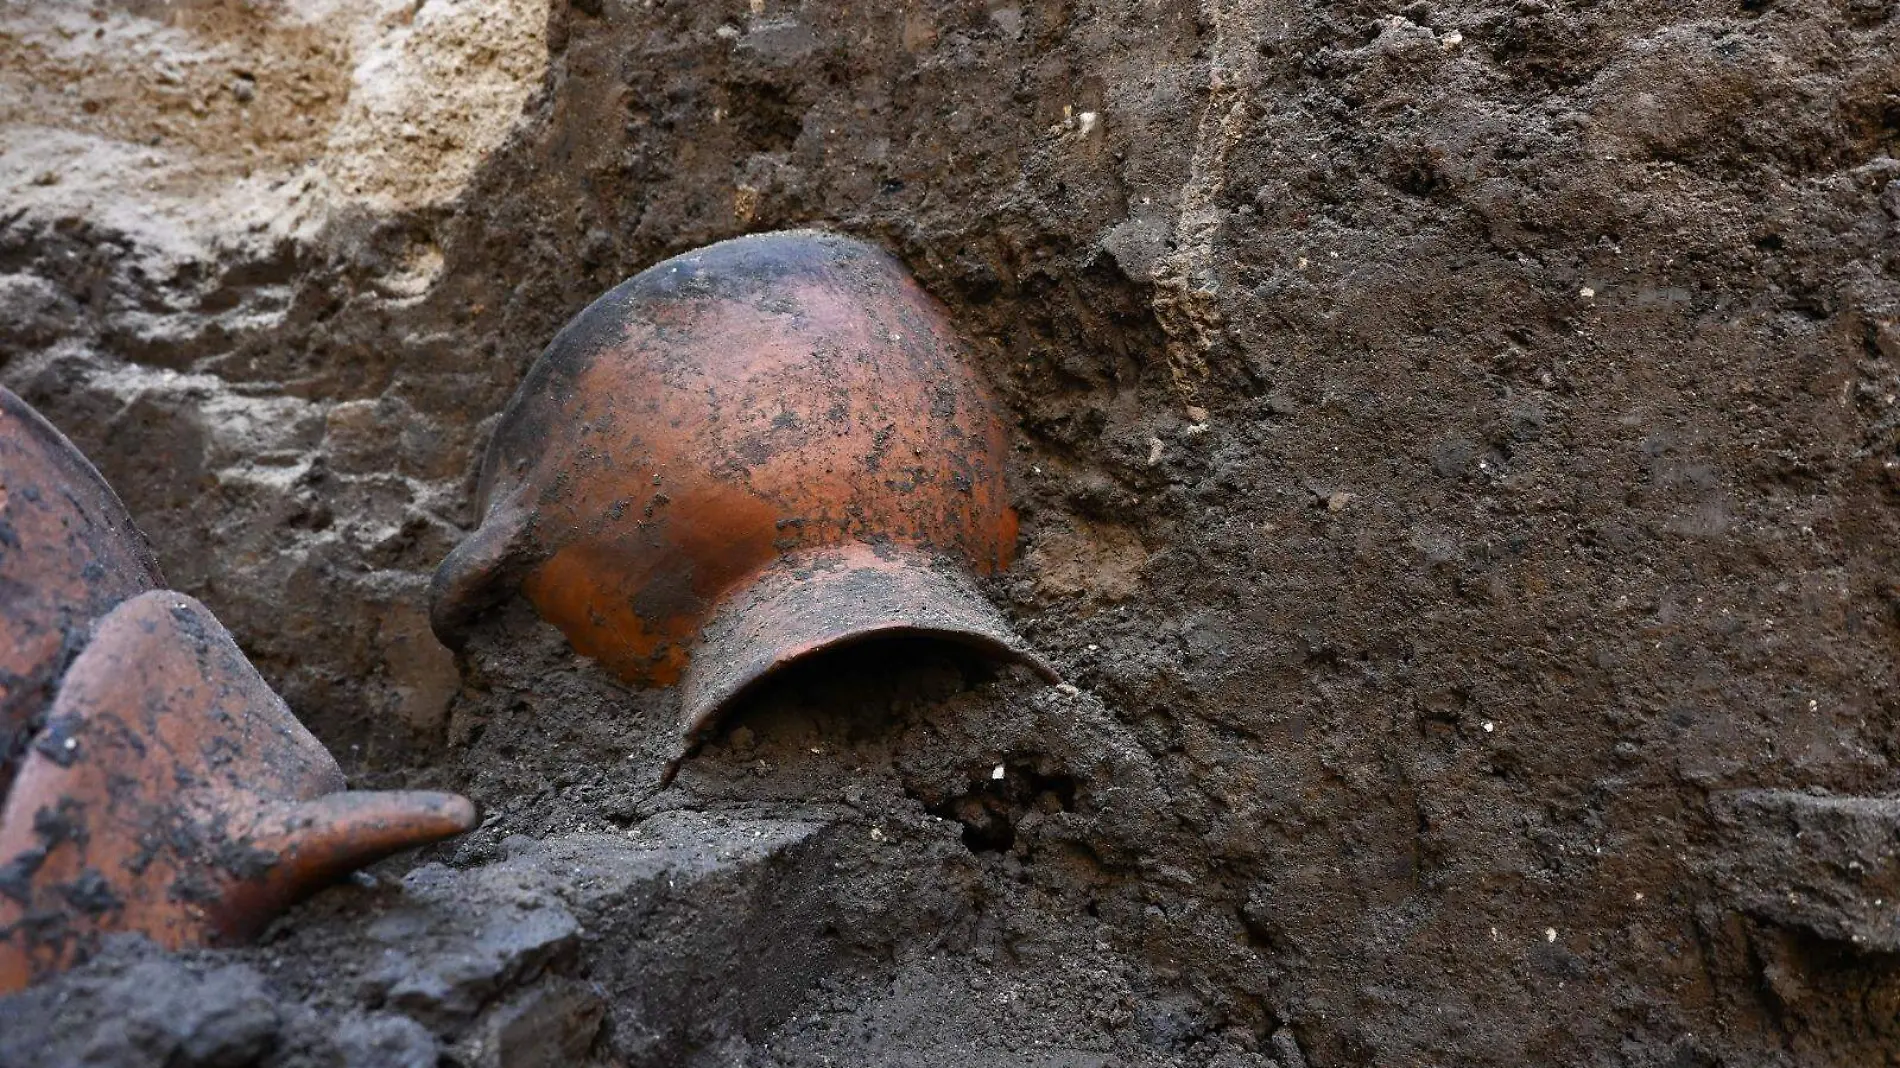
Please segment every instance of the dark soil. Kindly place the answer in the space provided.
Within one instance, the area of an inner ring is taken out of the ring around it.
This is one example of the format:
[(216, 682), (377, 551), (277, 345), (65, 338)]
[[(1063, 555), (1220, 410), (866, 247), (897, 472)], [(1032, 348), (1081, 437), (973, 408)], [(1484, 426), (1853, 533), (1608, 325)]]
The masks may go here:
[[(462, 787), (487, 814), (478, 833), (315, 899), (250, 948), (166, 957), (134, 943), (0, 1007), (0, 1065), (535, 1065), (1880, 1065), (1900, 1056), (1900, 12), (1890, 0), (1341, 5), (1295, 2), (762, 5), (580, 0), (553, 13), (551, 74), (531, 120), (450, 210), (337, 222), (312, 246), (231, 249), (210, 275), (155, 278), (103, 223), (0, 217), (0, 270), (45, 281), (38, 319), (0, 334), (0, 376), (86, 448), (154, 539), (170, 580), (214, 608), (358, 784)], [(1014, 420), (1024, 559), (990, 590), (1074, 692), (928, 644), (859, 649), (807, 666), (754, 697), (664, 790), (674, 695), (622, 688), (518, 604), (496, 616), (458, 664), (420, 626), (427, 573), (476, 520), (469, 495), (488, 420), (559, 325), (608, 285), (665, 256), (739, 232), (826, 225), (893, 250), (969, 330)], [(230, 318), (167, 347), (140, 342), (130, 308), (213, 319), (267, 298), (283, 311), (267, 330)], [(221, 408), (184, 389), (125, 398), (110, 373), (133, 364), (215, 376)], [(377, 283), (422, 246), (444, 256), (444, 278), (421, 300), (391, 301)], [(223, 477), (235, 448), (296, 475), (249, 484)]]

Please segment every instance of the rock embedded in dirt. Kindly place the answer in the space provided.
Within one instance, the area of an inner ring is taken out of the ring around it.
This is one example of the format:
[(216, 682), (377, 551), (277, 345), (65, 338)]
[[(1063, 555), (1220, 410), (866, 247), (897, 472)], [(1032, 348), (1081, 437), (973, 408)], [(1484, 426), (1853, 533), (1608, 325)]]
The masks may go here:
[(1737, 907), (1754, 917), (1860, 953), (1889, 955), (1900, 951), (1900, 799), (1823, 796), (1791, 791), (1748, 790), (1717, 794), (1710, 802), (1719, 826), (1731, 836), (1733, 844), (1710, 859), (1718, 881)]
[[(532, 980), (563, 957), (571, 957), (579, 934), (579, 924), (557, 899), (497, 875), (498, 886), (485, 882), (472, 886), (435, 867), (423, 867), (404, 880), (410, 901), (368, 919), (362, 938), (380, 949), (374, 967), (360, 977), (357, 996), (366, 1002), (387, 1005), (438, 1030), (472, 1020), (499, 992)], [(501, 908), (469, 908), (471, 899), (480, 900), (486, 891), (505, 900)]]
[(165, 960), (142, 960), (104, 981), (82, 976), (68, 991), (82, 994), (81, 1004), (59, 1009), (30, 994), (17, 998), (0, 1019), (0, 1064), (108, 1064), (226, 1068), (257, 1063), (275, 1050), (281, 1035), (280, 1011), (259, 972), (236, 963), (203, 970), (181, 967)]
[(150, 546), (115, 493), (68, 439), (14, 394), (0, 386), (0, 587), (6, 591), (0, 606), (0, 730), (0, 804), (4, 804), (41, 728), (45, 725), (62, 677), (88, 642), (95, 624), (121, 602), (164, 583)]

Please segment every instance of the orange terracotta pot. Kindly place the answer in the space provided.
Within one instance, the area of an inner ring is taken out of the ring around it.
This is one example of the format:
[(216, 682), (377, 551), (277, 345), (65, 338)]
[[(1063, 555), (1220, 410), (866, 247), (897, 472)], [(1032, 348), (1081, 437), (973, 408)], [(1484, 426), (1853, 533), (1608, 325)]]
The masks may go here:
[(85, 457), (56, 429), (16, 395), (0, 387), (0, 798), (52, 698), (57, 680), (85, 642), (93, 621), (127, 598), (165, 584), (149, 544), (133, 524), (122, 503)]
[(683, 731), (692, 737), (747, 687), (797, 657), (879, 634), (931, 633), (1052, 674), (974, 587), (973, 578), (1008, 566), (1018, 529), (1003, 485), (1007, 439), (996, 409), (947, 316), (888, 255), (846, 237), (807, 231), (745, 237), (691, 252), (648, 269), (598, 299), (565, 327), (535, 364), (502, 416), (484, 461), (480, 485), (481, 527), (446, 559), (434, 578), (432, 617), (437, 634), (456, 647), (481, 611), (518, 590), (581, 651), (636, 684), (681, 685)]
[(398, 850), (452, 835), (474, 826), (475, 809), (459, 795), (423, 792), (343, 792), (344, 776), (326, 749), (298, 723), (203, 604), (174, 591), (152, 591), (127, 601), (99, 622), (94, 637), (67, 672), (49, 715), (20, 769), (0, 819), (0, 994), (14, 990), (83, 959), (103, 934), (136, 931), (169, 948), (239, 941), (252, 935), (289, 903), (351, 869)]

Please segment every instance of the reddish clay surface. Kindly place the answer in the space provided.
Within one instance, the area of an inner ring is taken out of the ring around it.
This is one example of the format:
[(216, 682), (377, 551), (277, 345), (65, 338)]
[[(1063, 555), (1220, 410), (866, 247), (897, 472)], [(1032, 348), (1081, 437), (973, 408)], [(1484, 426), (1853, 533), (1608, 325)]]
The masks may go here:
[(203, 605), (183, 594), (163, 590), (144, 593), (109, 613), (71, 668), (0, 813), (0, 992), (10, 991), (69, 966), (97, 948), (99, 936), (116, 931), (138, 932), (168, 949), (238, 941), (253, 934), (290, 902), (346, 872), (390, 853), (458, 833), (474, 825), (474, 808), (459, 795), (424, 792), (344, 792), (344, 776), (326, 749), (297, 722)]
[[(944, 560), (985, 575), (1011, 563), (1018, 529), (1004, 483), (1007, 440), (996, 409), (948, 318), (888, 255), (848, 238), (811, 231), (743, 237), (655, 264), (592, 303), (554, 339), (507, 408), (483, 465), (484, 524), (436, 574), (434, 613), (437, 631), (452, 642), (474, 613), (516, 587), (581, 651), (633, 682), (670, 685), (688, 673), (684, 725), (698, 730), (742, 687), (791, 658), (856, 637), (907, 627), (954, 632), (1015, 659), (1022, 647), (999, 615)], [(800, 550), (836, 546), (882, 547), (819, 611), (790, 604), (759, 581), (767, 569)], [(726, 626), (720, 655), (698, 664), (693, 648), (703, 627), (720, 615), (745, 618), (743, 627)], [(732, 647), (743, 632), (753, 648)]]
[(152, 550), (111, 488), (66, 437), (12, 392), (0, 386), (0, 798), (4, 796), (15, 769), (52, 696), (59, 677), (84, 642), (92, 622), (127, 597), (164, 584)]

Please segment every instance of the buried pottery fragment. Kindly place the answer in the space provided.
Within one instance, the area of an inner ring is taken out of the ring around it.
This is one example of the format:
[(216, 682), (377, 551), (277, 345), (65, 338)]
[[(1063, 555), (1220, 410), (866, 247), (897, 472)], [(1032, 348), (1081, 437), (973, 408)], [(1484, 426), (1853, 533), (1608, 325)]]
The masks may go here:
[(458, 795), (428, 792), (347, 792), (335, 761), (259, 677), (229, 635), (202, 604), (174, 591), (151, 591), (110, 612), (66, 675), (43, 730), (35, 740), (0, 816), (0, 992), (12, 990), (80, 960), (103, 933), (133, 930), (168, 948), (241, 941), (255, 933), (283, 907), (348, 871), (396, 851), (459, 833), (474, 825), (474, 807)]
[(113, 490), (68, 439), (15, 394), (0, 387), (0, 798), (4, 794), (64, 670), (81, 648), (94, 621), (130, 596), (165, 585), (152, 549)]
[(881, 635), (922, 634), (953, 640), (1054, 676), (977, 590), (973, 579), (1009, 566), (1018, 529), (1004, 486), (1007, 439), (995, 406), (944, 311), (886, 254), (846, 237), (802, 230), (738, 238), (661, 262), (603, 295), (566, 326), (541, 356), (507, 407), (486, 455), (479, 487), (483, 524), (439, 567), (432, 589), (432, 622), (445, 643), (460, 645), (479, 613), (518, 590), (581, 651), (635, 684), (680, 687), (682, 732), (691, 740), (738, 695), (783, 665), (817, 651)]
[(350, 870), (396, 851), (456, 834), (473, 826), (474, 808), (458, 795), (428, 792), (348, 792), (334, 758), (290, 713), (203, 604), (166, 589), (150, 548), (109, 486), (70, 442), (19, 398), (0, 388), (0, 744), (0, 995), (18, 989), (85, 959), (103, 934), (134, 931), (167, 948), (241, 942), (293, 901)]

